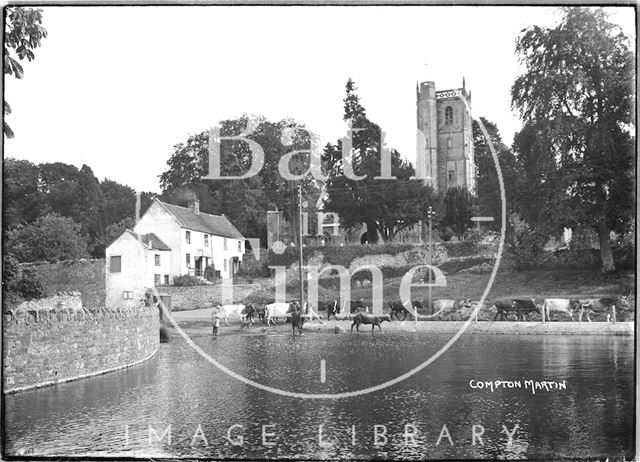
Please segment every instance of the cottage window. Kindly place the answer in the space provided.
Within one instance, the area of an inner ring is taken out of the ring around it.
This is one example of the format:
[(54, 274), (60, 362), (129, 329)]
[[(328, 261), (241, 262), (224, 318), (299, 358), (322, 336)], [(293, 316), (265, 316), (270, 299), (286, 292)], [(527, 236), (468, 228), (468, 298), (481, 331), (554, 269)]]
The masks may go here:
[(205, 247), (208, 247), (209, 245), (209, 236), (208, 234), (204, 234), (204, 243)]
[(161, 256), (159, 254), (155, 254), (155, 266), (161, 266), (161, 259), (160, 261)]
[(111, 256), (110, 259), (110, 272), (121, 272), (121, 256)]
[(133, 299), (133, 291), (124, 291), (123, 294), (123, 298), (126, 299)]
[(169, 285), (169, 275), (164, 275), (164, 283), (165, 285)]
[(228, 239), (225, 237), (223, 241), (223, 248), (224, 250), (228, 250)]
[(241, 253), (242, 251), (242, 245), (241, 241), (238, 241), (238, 252)]
[(448, 106), (445, 109), (445, 125), (451, 125), (453, 122), (453, 111), (452, 107)]
[(187, 244), (191, 244), (191, 235), (190, 231), (186, 231), (186, 242)]
[(186, 256), (186, 265), (188, 269), (190, 266), (191, 257), (189, 253), (187, 253)]
[(154, 285), (157, 286), (161, 284), (161, 275), (159, 274), (154, 274)]

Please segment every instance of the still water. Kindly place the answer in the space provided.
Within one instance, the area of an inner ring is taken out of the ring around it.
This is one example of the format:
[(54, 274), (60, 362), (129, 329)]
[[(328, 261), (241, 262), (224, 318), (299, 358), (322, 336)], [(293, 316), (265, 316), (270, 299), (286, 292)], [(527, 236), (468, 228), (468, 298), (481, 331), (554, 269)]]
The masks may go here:
[[(322, 400), (291, 398), (262, 391), (226, 375), (197, 354), (179, 336), (161, 347), (154, 359), (133, 368), (97, 377), (5, 397), (5, 432), (8, 454), (59, 456), (68, 455), (241, 458), (378, 458), (389, 459), (494, 458), (632, 458), (634, 453), (633, 339), (628, 337), (465, 335), (431, 365), (400, 383), (372, 393), (350, 398)], [(451, 336), (391, 332), (383, 335), (309, 333), (293, 340), (288, 331), (282, 335), (225, 335), (215, 338), (202, 334), (192, 336), (193, 340), (219, 362), (242, 375), (269, 386), (304, 393), (334, 393), (367, 388), (397, 377), (423, 362)], [(470, 381), (521, 381), (522, 388), (479, 389), (470, 387)], [(524, 387), (524, 380), (565, 382), (566, 389), (533, 390)], [(326, 366), (325, 382), (321, 381), (321, 360)]]

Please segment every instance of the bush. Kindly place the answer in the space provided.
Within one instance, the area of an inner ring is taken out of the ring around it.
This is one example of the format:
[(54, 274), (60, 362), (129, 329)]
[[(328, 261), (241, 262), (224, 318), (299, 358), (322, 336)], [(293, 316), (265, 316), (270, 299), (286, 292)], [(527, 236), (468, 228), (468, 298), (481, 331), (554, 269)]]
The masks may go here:
[(17, 260), (9, 256), (5, 256), (3, 259), (2, 272), (2, 288), (3, 292), (11, 292), (15, 290), (16, 283), (19, 279), (19, 271), (18, 264)]
[(245, 279), (261, 278), (265, 278), (270, 277), (270, 273), (267, 265), (263, 264), (257, 264), (258, 262), (250, 264), (243, 264), (239, 271), (237, 273), (238, 276)]
[(205, 268), (204, 273), (204, 277), (209, 281), (215, 281), (215, 269), (214, 265), (209, 265)]
[(37, 272), (31, 269), (26, 269), (19, 275), (17, 262), (10, 257), (3, 258), (3, 308), (21, 303), (22, 301), (42, 298), (46, 296), (46, 291)]
[(516, 269), (528, 269), (533, 267), (546, 253), (542, 250), (548, 239), (548, 234), (536, 230), (526, 229), (514, 236), (513, 242), (509, 245), (509, 252)]
[(180, 276), (174, 277), (173, 282), (173, 286), (194, 286), (205, 285), (202, 280), (196, 277), (188, 275), (182, 275)]
[(23, 299), (28, 300), (43, 298), (45, 295), (45, 289), (36, 272), (28, 269), (25, 269), (16, 284), (15, 290)]
[(482, 257), (472, 257), (468, 258), (453, 260), (449, 260), (437, 266), (442, 271), (447, 274), (454, 274), (462, 270), (471, 268), (479, 265), (488, 264), (492, 265), (494, 260), (492, 258)]
[(636, 249), (633, 235), (630, 239), (626, 238), (622, 240), (617, 246), (613, 247), (612, 251), (615, 263), (618, 270), (625, 270), (634, 269), (636, 264)]

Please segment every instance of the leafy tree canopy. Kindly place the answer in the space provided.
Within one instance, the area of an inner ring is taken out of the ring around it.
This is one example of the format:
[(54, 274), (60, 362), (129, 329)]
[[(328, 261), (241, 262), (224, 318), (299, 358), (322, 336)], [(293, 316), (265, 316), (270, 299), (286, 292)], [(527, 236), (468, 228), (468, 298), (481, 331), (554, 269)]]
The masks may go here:
[[(292, 174), (303, 174), (309, 166), (309, 150), (312, 139), (304, 126), (290, 119), (285, 119), (279, 122), (270, 122), (263, 118), (251, 118), (255, 123), (255, 129), (246, 137), (258, 143), (264, 151), (264, 166), (258, 174), (244, 179), (203, 179), (209, 172), (209, 133), (205, 132), (190, 136), (186, 142), (175, 145), (172, 154), (167, 162), (168, 168), (160, 177), (160, 184), (163, 191), (162, 198), (178, 205), (186, 205), (189, 199), (196, 197), (200, 200), (200, 208), (203, 212), (226, 215), (246, 237), (259, 237), (266, 245), (266, 211), (277, 209), (283, 211), (285, 217), (295, 223), (297, 219), (297, 187), (300, 182), (310, 202), (315, 202), (319, 194), (316, 181), (308, 176), (301, 180), (288, 180), (279, 173), (279, 165), (283, 155), (296, 151), (302, 151), (291, 158), (288, 167)], [(252, 157), (249, 145), (243, 141), (222, 139), (221, 144), (221, 176), (244, 175), (251, 167)], [(237, 119), (221, 121), (220, 126), (220, 137), (237, 136), (244, 132), (250, 120), (249, 116), (245, 115)]]
[[(42, 22), (42, 10), (22, 7), (11, 7), (6, 9), (6, 18), (4, 40), (4, 75), (13, 75), (18, 79), (22, 79), (24, 72), (23, 68), (18, 60), (22, 60), (26, 58), (31, 61), (35, 58), (34, 49), (40, 46), (42, 39), (47, 37), (47, 31), (41, 26)], [(4, 119), (3, 131), (5, 136), (12, 138), (14, 134), (8, 123)], [(11, 113), (11, 108), (5, 99), (4, 101), (4, 112), (5, 116)]]
[(38, 218), (35, 222), (24, 225), (19, 225), (7, 232), (5, 245), (7, 254), (22, 262), (37, 262), (41, 261), (54, 262), (70, 259), (88, 258), (87, 237), (82, 234), (81, 227), (70, 218), (51, 213), (43, 217)]
[[(526, 71), (517, 78), (512, 88), (512, 102), (526, 124), (515, 144), (519, 161), (531, 168), (519, 188), (528, 193), (529, 208), (524, 207), (525, 218), (531, 225), (546, 228), (591, 226), (599, 235), (603, 271), (615, 269), (609, 236), (610, 231), (624, 231), (632, 225), (634, 210), (634, 174), (635, 158), (633, 132), (634, 80), (634, 57), (628, 40), (619, 27), (611, 23), (601, 8), (565, 7), (559, 25), (552, 28), (532, 27), (524, 31), (516, 42), (516, 51)], [(535, 212), (536, 205), (547, 212)], [(551, 204), (543, 201), (553, 199)], [(534, 193), (544, 190), (544, 194)]]
[[(369, 120), (356, 92), (356, 85), (350, 78), (346, 85), (346, 95), (344, 101), (344, 120), (350, 121), (352, 128), (352, 145), (347, 158), (343, 157), (343, 147), (344, 139), (326, 146), (322, 157), (323, 165), (329, 176), (326, 185), (327, 197), (324, 203), (324, 209), (339, 214), (342, 226), (353, 227), (363, 223), (367, 223), (367, 237), (369, 243), (377, 242), (379, 234), (385, 241), (392, 241), (398, 232), (415, 224), (425, 216), (427, 208), (436, 204), (437, 198), (432, 188), (426, 186), (419, 180), (410, 180), (414, 173), (413, 166), (401, 157), (398, 151), (390, 149), (391, 173), (397, 179), (373, 179), (381, 174), (381, 151), (386, 146), (381, 146), (381, 128)], [(350, 164), (355, 175), (367, 175), (364, 179), (356, 180), (348, 177), (345, 170)]]
[[(494, 160), (488, 143), (477, 121), (474, 120), (473, 125), (474, 153), (477, 172), (477, 198), (478, 212), (480, 216), (490, 216), (494, 218), (494, 222), (488, 222), (485, 226), (497, 230), (501, 228), (501, 195), (498, 175)], [(517, 191), (515, 186), (518, 175), (516, 159), (513, 153), (503, 142), (497, 125), (481, 116), (482, 122), (489, 135), (493, 147), (497, 154), (505, 190), (507, 214), (508, 216), (517, 209), (516, 204), (518, 200)]]

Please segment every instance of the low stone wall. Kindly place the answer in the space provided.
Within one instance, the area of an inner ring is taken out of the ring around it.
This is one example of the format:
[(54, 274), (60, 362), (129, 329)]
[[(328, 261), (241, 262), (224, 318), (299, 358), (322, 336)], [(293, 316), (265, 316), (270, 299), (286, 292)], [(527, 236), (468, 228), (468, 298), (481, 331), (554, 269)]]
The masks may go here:
[(123, 309), (113, 312), (102, 309), (88, 310), (83, 308), (80, 293), (62, 293), (52, 297), (23, 303), (3, 316), (3, 392), (7, 393), (25, 390), (99, 374), (133, 365), (150, 358), (159, 349), (159, 331), (158, 308), (138, 306), (133, 309)]
[[(164, 286), (157, 289), (160, 294), (166, 294), (171, 296), (171, 307), (172, 311), (179, 311), (209, 308), (216, 304), (221, 303), (223, 290), (229, 289), (230, 282), (223, 285), (189, 286)], [(261, 284), (233, 284), (233, 297), (235, 302), (240, 302), (253, 292), (263, 289)]]

